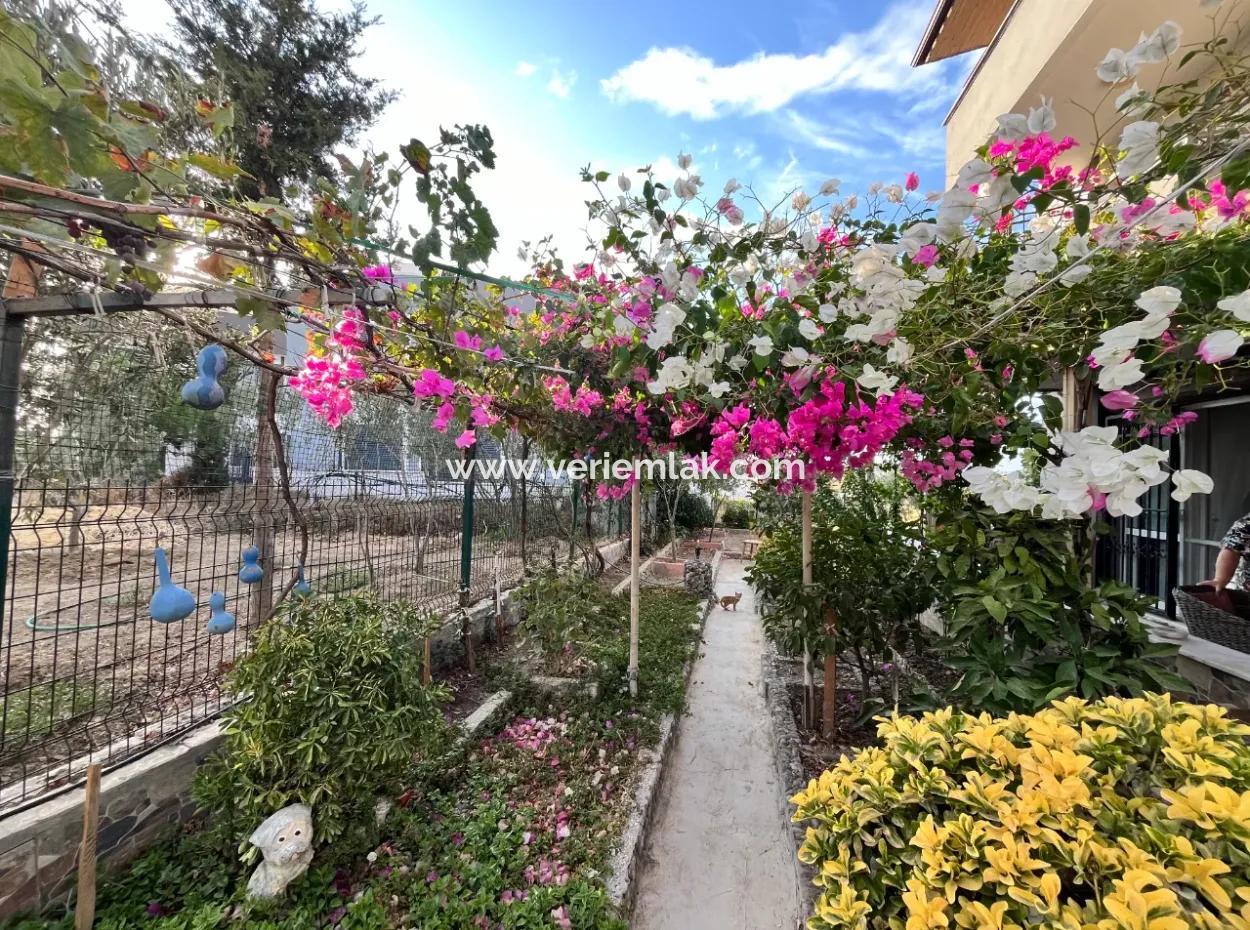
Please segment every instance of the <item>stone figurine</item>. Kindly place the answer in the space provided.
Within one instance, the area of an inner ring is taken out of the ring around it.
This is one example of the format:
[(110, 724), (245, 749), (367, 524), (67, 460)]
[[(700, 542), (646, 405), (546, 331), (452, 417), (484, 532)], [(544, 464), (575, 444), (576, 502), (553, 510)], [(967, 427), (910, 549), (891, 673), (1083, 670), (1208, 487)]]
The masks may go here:
[(283, 808), (268, 817), (250, 836), (249, 842), (261, 851), (263, 860), (249, 880), (247, 888), (249, 897), (274, 898), (283, 894), (288, 885), (306, 871), (314, 856), (312, 810), (307, 805), (296, 803)]

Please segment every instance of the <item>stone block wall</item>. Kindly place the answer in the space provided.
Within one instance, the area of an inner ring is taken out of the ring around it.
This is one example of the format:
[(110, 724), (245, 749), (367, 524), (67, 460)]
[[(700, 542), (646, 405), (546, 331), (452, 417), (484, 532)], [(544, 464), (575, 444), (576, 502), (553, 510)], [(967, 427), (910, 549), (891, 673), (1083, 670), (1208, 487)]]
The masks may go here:
[[(220, 745), (222, 736), (215, 721), (104, 775), (101, 782), (98, 858), (102, 868), (118, 868), (145, 850), (170, 824), (189, 817), (193, 809), (188, 793), (197, 766)], [(81, 840), (84, 790), (81, 786), (0, 821), (0, 921), (24, 911), (41, 910), (67, 901), (75, 882), (78, 847)]]

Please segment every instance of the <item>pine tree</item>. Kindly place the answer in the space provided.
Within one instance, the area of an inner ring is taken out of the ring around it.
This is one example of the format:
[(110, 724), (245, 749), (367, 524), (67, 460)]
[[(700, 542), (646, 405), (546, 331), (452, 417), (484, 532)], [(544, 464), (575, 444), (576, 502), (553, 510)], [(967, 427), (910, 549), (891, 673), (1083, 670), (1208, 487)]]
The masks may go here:
[(283, 198), (287, 185), (301, 185), (314, 175), (334, 176), (334, 167), (329, 160), (337, 146), (353, 141), (358, 132), (371, 124), (396, 95), (354, 69), (360, 38), (379, 19), (368, 16), (362, 3), (344, 12), (322, 13), (311, 0), (170, 0), (175, 16), (176, 48), (200, 75), (209, 96), (233, 102), (235, 161), (252, 176), (240, 180), (243, 194)]

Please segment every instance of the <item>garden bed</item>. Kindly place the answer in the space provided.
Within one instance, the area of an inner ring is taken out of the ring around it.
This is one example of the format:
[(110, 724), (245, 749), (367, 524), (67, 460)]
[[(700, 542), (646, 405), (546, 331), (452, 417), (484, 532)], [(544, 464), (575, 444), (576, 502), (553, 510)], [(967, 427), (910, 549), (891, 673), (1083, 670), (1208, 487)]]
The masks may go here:
[[(461, 745), (415, 770), (384, 825), (356, 824), (335, 844), (318, 849), (312, 870), (292, 887), (287, 900), (267, 906), (243, 898), (247, 873), (234, 856), (199, 831), (183, 833), (137, 860), (127, 872), (103, 884), (97, 926), (111, 930), (134, 927), (175, 928), (253, 927), (268, 930), (305, 930), (312, 927), (371, 928), (622, 927), (605, 884), (613, 851), (633, 810), (635, 782), (651, 760), (664, 718), (680, 710), (684, 689), (684, 666), (696, 647), (700, 603), (678, 592), (644, 591), (642, 610), (641, 697), (631, 700), (623, 684), (628, 655), (627, 625), (604, 624), (601, 632), (587, 640), (595, 662), (586, 675), (600, 682), (598, 699), (581, 693), (551, 696), (523, 685), (515, 691), (504, 721), (489, 737)], [(70, 927), (70, 917), (21, 923), (23, 930)], [(458, 682), (462, 696), (478, 687), (483, 675)], [(482, 659), (494, 659), (488, 646)]]

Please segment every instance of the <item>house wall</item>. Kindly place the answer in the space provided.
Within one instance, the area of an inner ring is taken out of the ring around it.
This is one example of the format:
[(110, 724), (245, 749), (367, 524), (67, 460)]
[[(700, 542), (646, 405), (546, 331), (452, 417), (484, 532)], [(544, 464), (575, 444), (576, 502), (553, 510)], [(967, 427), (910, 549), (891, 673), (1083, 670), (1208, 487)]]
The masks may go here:
[[(948, 183), (995, 128), (998, 114), (1027, 111), (1044, 97), (1052, 98), (1060, 135), (1072, 135), (1082, 144), (1070, 154), (1074, 163), (1088, 161), (1093, 144), (1118, 121), (1113, 102), (1132, 82), (1112, 87), (1098, 80), (1094, 70), (1110, 48), (1131, 49), (1142, 32), (1149, 33), (1164, 21), (1172, 20), (1182, 27), (1182, 47), (1198, 45), (1216, 36), (1216, 29), (1243, 45), (1250, 36), (1250, 0), (1225, 0), (1214, 19), (1193, 0), (1019, 0), (994, 42), (983, 55), (947, 119), (947, 167)], [(1210, 60), (1197, 55), (1183, 70), (1163, 64), (1143, 66), (1136, 80), (1143, 90), (1198, 77), (1209, 67)], [(1112, 141), (1117, 140), (1122, 123), (1109, 132)]]

